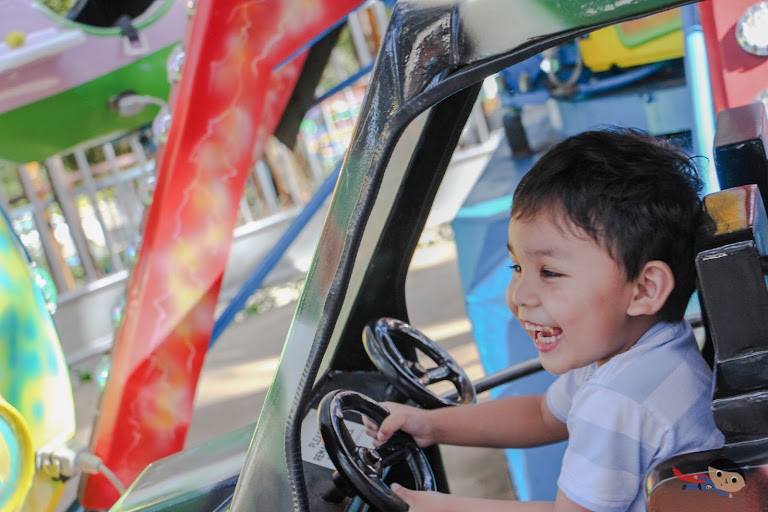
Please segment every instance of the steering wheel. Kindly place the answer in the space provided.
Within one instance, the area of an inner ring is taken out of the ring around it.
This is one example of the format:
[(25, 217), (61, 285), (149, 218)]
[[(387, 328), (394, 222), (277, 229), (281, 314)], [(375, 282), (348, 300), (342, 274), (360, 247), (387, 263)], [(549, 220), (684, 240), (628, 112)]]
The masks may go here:
[(430, 465), (426, 456), (409, 434), (398, 431), (385, 443), (373, 450), (356, 444), (343, 420), (343, 411), (355, 411), (364, 415), (379, 424), (389, 415), (388, 411), (369, 397), (353, 391), (340, 390), (331, 392), (324, 397), (319, 406), (318, 417), (321, 438), (330, 457), (342, 479), (352, 487), (363, 500), (374, 508), (386, 512), (407, 512), (410, 507), (383, 482), (383, 473), (386, 468), (398, 462), (406, 462), (418, 490), (436, 490), (436, 482)]
[[(365, 350), (374, 364), (399, 391), (421, 406), (429, 409), (473, 403), (477, 400), (474, 386), (460, 365), (442, 348), (418, 330), (399, 320), (385, 317), (366, 325), (363, 331), (363, 342)], [(426, 369), (417, 361), (406, 358), (395, 345), (392, 336), (393, 332), (403, 334), (400, 339), (406, 339), (438, 365), (434, 368)], [(441, 381), (451, 381), (459, 394), (455, 400), (440, 397), (427, 387), (432, 384)]]

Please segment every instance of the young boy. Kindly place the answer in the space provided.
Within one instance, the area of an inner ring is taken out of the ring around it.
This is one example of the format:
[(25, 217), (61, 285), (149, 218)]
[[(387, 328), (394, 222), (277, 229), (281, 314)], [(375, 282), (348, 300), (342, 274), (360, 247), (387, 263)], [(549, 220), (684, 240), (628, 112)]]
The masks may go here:
[(514, 195), (507, 242), (514, 272), (507, 290), (507, 304), (532, 339), (545, 369), (560, 376), (543, 395), (510, 397), (462, 407), (427, 410), (387, 402), (391, 415), (378, 427), (366, 421), (369, 434), (381, 444), (399, 428), (411, 434), (421, 447), (435, 443), (497, 447), (530, 447), (568, 439), (554, 502), (516, 502), (478, 499), (409, 490), (395, 484), (391, 487), (410, 507), (410, 512), (447, 511), (542, 511), (645, 512), (644, 475), (654, 464), (678, 454), (721, 447), (724, 438), (715, 426), (710, 407), (712, 374), (699, 352), (690, 325), (682, 319), (695, 285), (694, 238), (699, 216), (701, 183), (688, 156), (648, 135), (625, 129), (584, 132), (561, 142), (541, 157), (520, 183)]

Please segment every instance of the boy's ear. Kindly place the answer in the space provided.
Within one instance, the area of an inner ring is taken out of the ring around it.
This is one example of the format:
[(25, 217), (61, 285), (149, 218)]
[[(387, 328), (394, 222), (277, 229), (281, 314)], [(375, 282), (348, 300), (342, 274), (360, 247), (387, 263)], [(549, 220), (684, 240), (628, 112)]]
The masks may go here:
[(626, 313), (631, 316), (654, 315), (661, 310), (675, 286), (674, 274), (668, 264), (659, 260), (653, 260), (646, 263), (639, 275), (634, 281), (634, 287), (632, 291), (632, 297)]

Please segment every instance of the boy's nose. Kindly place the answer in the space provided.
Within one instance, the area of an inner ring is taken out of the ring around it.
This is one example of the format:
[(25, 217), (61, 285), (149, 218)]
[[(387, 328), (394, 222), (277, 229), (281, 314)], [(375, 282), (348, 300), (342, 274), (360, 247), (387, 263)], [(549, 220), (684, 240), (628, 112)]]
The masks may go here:
[(526, 307), (530, 307), (539, 305), (539, 299), (531, 280), (521, 275), (515, 275), (510, 281), (507, 291), (507, 300), (510, 308)]

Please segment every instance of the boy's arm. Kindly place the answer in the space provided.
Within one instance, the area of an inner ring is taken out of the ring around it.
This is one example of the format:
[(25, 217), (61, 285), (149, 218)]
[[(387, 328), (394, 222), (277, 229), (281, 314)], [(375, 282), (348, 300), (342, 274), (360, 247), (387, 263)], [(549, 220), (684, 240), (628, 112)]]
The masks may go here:
[(569, 437), (566, 425), (553, 416), (547, 404), (545, 394), (539, 395), (527, 395), (501, 398), (477, 404), (429, 411), (431, 424), (436, 442), (444, 444), (506, 448), (516, 448), (538, 446), (564, 440)]
[(396, 431), (402, 429), (414, 436), (421, 447), (433, 443), (472, 446), (511, 448), (537, 446), (567, 439), (568, 435), (566, 425), (553, 416), (543, 394), (501, 398), (477, 404), (431, 410), (421, 410), (399, 404), (384, 404), (392, 412), (379, 427), (369, 433), (377, 436), (379, 442), (385, 441)]
[(409, 505), (409, 512), (465, 512), (469, 510), (476, 512), (592, 512), (567, 498), (562, 492), (558, 491), (556, 502), (530, 502), (495, 500), (465, 497), (435, 492), (414, 491), (405, 488), (395, 483), (392, 488), (395, 493)]

